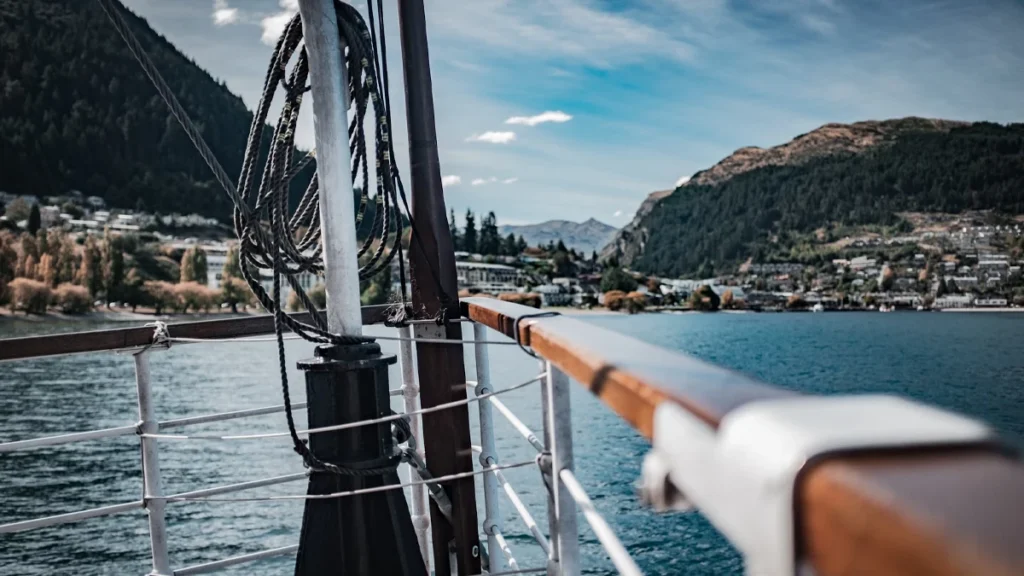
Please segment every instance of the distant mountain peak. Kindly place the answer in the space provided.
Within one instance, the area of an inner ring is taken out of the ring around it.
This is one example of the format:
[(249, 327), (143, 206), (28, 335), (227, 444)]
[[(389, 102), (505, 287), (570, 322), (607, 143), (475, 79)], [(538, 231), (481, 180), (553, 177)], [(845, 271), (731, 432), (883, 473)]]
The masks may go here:
[(507, 225), (499, 227), (500, 233), (504, 236), (511, 233), (517, 236), (522, 236), (530, 246), (545, 245), (549, 243), (561, 241), (568, 247), (587, 254), (602, 249), (617, 231), (617, 229), (592, 217), (580, 223), (564, 220), (551, 220), (536, 224), (528, 225)]

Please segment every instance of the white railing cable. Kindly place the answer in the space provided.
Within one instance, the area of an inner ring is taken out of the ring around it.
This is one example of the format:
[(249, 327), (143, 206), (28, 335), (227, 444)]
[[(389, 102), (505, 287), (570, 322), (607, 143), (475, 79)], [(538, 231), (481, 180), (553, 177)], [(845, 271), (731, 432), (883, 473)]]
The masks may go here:
[[(159, 422), (160, 429), (181, 427), (229, 420), (284, 412), (284, 405), (276, 405), (265, 407), (233, 411), (213, 414), (190, 417), (186, 417)], [(305, 402), (301, 402), (292, 404), (292, 410), (298, 410), (305, 409), (307, 405)]]
[[(494, 397), (492, 397), (487, 401), (496, 408), (516, 430), (519, 434), (529, 442), (539, 453), (544, 451), (543, 445), (534, 432), (521, 421), (502, 401)], [(474, 382), (467, 382), (469, 386), (474, 387), (478, 384)]]
[(309, 477), (310, 472), (303, 472), (238, 483), (180, 493), (168, 496), (163, 500), (172, 501), (177, 501), (197, 499), (258, 488), (306, 479)]
[[(436, 412), (468, 404), (499, 395), (508, 393), (525, 387), (544, 378), (543, 373), (519, 384), (499, 390), (494, 391), (487, 394), (421, 409), (411, 413), (395, 414), (375, 419), (324, 427), (302, 430), (295, 432), (300, 436), (355, 428), (389, 422), (415, 415)], [(275, 433), (263, 433), (243, 435), (214, 435), (142, 434), (141, 436), (161, 439), (178, 440), (249, 440), (290, 437), (290, 432), (277, 432)]]
[(106, 438), (134, 435), (138, 432), (138, 424), (83, 432), (71, 433), (54, 436), (9, 442), (0, 444), (0, 453), (12, 452), (22, 450), (80, 442)]
[[(496, 569), (496, 557), (495, 550), (500, 547), (504, 552), (507, 547), (501, 534), (502, 522), (500, 511), (497, 480), (493, 471), (483, 474), (485, 514), (483, 529), (488, 538), (488, 570), (492, 571)], [(493, 466), (497, 464), (493, 417), (490, 401), (480, 401), (478, 405), (479, 411), (480, 461), (483, 466)], [(488, 352), (486, 346), (486, 326), (474, 322), (473, 327), (475, 344), (474, 348), (476, 377), (478, 385), (473, 388), (477, 397), (490, 393), (490, 377)], [(510, 552), (507, 555), (513, 568), (517, 568)]]
[[(495, 470), (495, 476), (499, 485), (504, 491), (533, 537), (542, 549), (546, 556), (549, 552), (549, 544), (547, 539), (540, 530), (534, 518), (517, 493), (500, 470)], [(493, 458), (489, 458), (487, 462), (482, 464), (489, 466), (494, 466), (498, 464)], [(471, 447), (475, 452), (480, 453), (482, 449), (478, 446)]]
[(173, 572), (173, 576), (187, 576), (217, 571), (224, 568), (240, 564), (283, 555), (295, 553), (298, 549), (298, 544), (288, 546), (265, 550), (259, 552), (251, 553), (179, 569)]
[[(519, 567), (518, 564), (513, 555), (509, 546), (500, 529), (492, 526), (493, 532), (488, 535), (493, 537), (495, 541), (495, 546), (502, 551), (510, 568), (516, 571)], [(494, 551), (490, 549), (488, 551), (492, 564), (494, 560)]]
[[(170, 337), (167, 342), (183, 344), (206, 343), (249, 343), (276, 342), (276, 337), (253, 337), (231, 338), (200, 338)], [(458, 345), (471, 345), (476, 343), (472, 340), (435, 338), (428, 338), (393, 336), (369, 335), (375, 340), (398, 341), (407, 341), (424, 343)], [(519, 346), (514, 341), (487, 341), (491, 345)], [(285, 334), (283, 340), (301, 340), (301, 336), (290, 334)]]
[(472, 471), (405, 483), (373, 487), (327, 494), (313, 494), (270, 496), (239, 498), (223, 498), (164, 496), (158, 499), (169, 502), (260, 502), (298, 500), (314, 500), (333, 499), (402, 489), (420, 485), (448, 482), (481, 474), (488, 471), (513, 469), (537, 464), (532, 460), (481, 469)]
[[(427, 499), (426, 486), (420, 485), (412, 488), (410, 494), (411, 520), (427, 573), (431, 571), (429, 534), (430, 530), (430, 520)], [(403, 340), (400, 344), (400, 364), (402, 376), (402, 385), (398, 392), (403, 396), (404, 410), (408, 413), (417, 413), (420, 408), (419, 388), (414, 361), (414, 347), (411, 341)], [(422, 459), (423, 455), (418, 446), (421, 438), (421, 423), (418, 415), (409, 417), (409, 422), (411, 434), (407, 446), (415, 452)], [(411, 326), (403, 326), (399, 332), (404, 336), (409, 337), (413, 335)], [(414, 481), (413, 475), (417, 472), (409, 465), (409, 482)]]
[(80, 521), (92, 518), (116, 514), (138, 509), (142, 509), (146, 505), (143, 500), (101, 507), (29, 520), (16, 522), (0, 525), (0, 533), (13, 533)]
[(572, 471), (565, 469), (560, 472), (559, 476), (561, 481), (577, 504), (590, 525), (595, 535), (604, 548), (613, 564), (622, 576), (642, 576), (642, 572), (611, 528), (596, 509), (583, 488), (576, 479)]
[(485, 572), (473, 576), (514, 576), (526, 574), (544, 573), (548, 572), (548, 567), (538, 567), (536, 568), (521, 568), (519, 569), (496, 572)]

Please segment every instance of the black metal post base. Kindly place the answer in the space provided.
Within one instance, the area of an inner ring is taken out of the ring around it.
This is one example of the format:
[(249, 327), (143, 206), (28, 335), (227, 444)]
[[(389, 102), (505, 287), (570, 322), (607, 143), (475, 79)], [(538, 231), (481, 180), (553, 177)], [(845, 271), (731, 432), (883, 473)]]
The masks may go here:
[[(306, 501), (295, 572), (296, 576), (368, 576), (389, 575), (426, 576), (426, 570), (415, 535), (403, 490), (390, 490), (371, 494)], [(378, 343), (346, 346), (318, 346), (313, 359), (299, 362), (298, 367), (306, 372), (308, 415), (310, 429), (377, 418), (390, 414), (388, 365), (396, 362), (396, 356), (382, 356)], [(391, 426), (391, 422), (311, 435), (309, 439), (310, 450), (320, 460), (352, 469), (379, 468), (394, 453)], [(316, 471), (310, 479), (308, 495), (326, 494), (400, 483), (396, 471), (389, 473), (356, 477)]]

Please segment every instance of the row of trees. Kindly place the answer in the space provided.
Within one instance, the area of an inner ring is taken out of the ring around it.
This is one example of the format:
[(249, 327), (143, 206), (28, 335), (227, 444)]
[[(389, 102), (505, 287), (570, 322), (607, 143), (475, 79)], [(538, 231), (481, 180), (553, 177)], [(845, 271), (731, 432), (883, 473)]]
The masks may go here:
[(476, 218), (471, 210), (467, 209), (464, 219), (465, 224), (461, 231), (456, 224), (454, 208), (450, 212), (449, 226), (453, 244), (455, 250), (484, 255), (501, 256), (516, 256), (525, 251), (528, 246), (522, 236), (518, 237), (511, 233), (502, 238), (499, 232), (495, 214), (492, 210), (483, 218), (479, 232), (476, 226)]
[(85, 312), (94, 302), (123, 303), (135, 309), (139, 306), (151, 306), (160, 314), (165, 308), (181, 312), (205, 310), (227, 303), (235, 313), (239, 307), (252, 304), (250, 291), (242, 277), (237, 248), (231, 248), (222, 272), (219, 290), (209, 289), (207, 256), (201, 248), (193, 247), (180, 254), (180, 262), (173, 251), (159, 252), (130, 235), (80, 238), (78, 243), (58, 230), (40, 231), (35, 235), (24, 233), (19, 237), (0, 232), (0, 305), (9, 303), (14, 309), (37, 313), (45, 312), (47, 306), (56, 305), (66, 312)]

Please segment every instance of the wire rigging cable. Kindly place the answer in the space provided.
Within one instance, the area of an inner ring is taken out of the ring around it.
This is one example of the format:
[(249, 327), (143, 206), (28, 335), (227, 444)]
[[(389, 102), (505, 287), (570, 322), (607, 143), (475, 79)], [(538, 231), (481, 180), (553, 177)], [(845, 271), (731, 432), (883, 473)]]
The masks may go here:
[[(323, 274), (318, 181), (314, 176), (293, 212), (289, 213), (288, 193), (290, 181), (314, 160), (314, 152), (298, 160), (294, 156), (294, 139), (309, 70), (299, 14), (290, 19), (272, 54), (261, 97), (250, 128), (238, 185), (234, 184), (127, 24), (116, 0), (97, 0), (126, 44), (234, 204), (233, 223), (238, 239), (242, 275), (262, 307), (273, 313), (287, 425), (296, 450), (311, 469), (349, 475), (366, 473), (319, 461), (298, 437), (292, 413), (283, 340), (285, 327), (310, 342), (341, 345), (371, 342), (369, 337), (332, 334), (295, 277), (304, 272)], [(406, 284), (401, 241), (403, 224), (398, 202), (400, 197), (408, 216), (414, 244), (420, 244), (394, 157), (387, 85), (387, 62), (378, 60), (372, 3), (368, 1), (371, 29), (354, 7), (335, 0), (339, 37), (346, 50), (342, 58), (347, 73), (349, 100), (355, 111), (348, 127), (352, 182), (361, 177), (361, 192), (356, 221), (357, 230), (367, 229), (364, 240), (358, 251), (360, 280), (388, 269), (397, 255), (401, 274), (402, 315), (405, 311)], [(270, 141), (270, 150), (256, 186), (258, 163), (269, 110), (280, 86), (284, 88), (284, 102)], [(309, 325), (284, 314), (280, 300), (282, 276), (314, 319)], [(375, 194), (370, 198), (370, 171), (364, 123), (372, 117), (374, 125)], [(272, 288), (270, 294), (259, 282), (257, 269), (272, 269)], [(386, 54), (382, 4), (378, 1), (381, 52)], [(426, 266), (443, 299), (449, 301), (431, 265)], [(375, 205), (368, 229), (366, 215), (371, 200)], [(378, 86), (382, 71), (385, 82), (383, 101)], [(385, 463), (381, 470), (395, 467), (398, 461)]]

